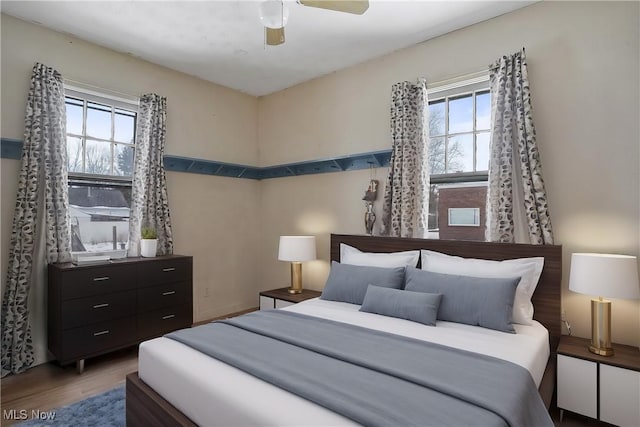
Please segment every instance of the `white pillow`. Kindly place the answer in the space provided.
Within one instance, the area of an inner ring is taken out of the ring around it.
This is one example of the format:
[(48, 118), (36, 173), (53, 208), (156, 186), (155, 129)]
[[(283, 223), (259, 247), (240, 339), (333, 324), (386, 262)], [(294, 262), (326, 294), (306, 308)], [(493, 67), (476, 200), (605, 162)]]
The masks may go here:
[(490, 278), (501, 278), (520, 277), (515, 296), (513, 308), (513, 322), (518, 324), (531, 325), (534, 310), (531, 298), (535, 290), (543, 268), (544, 262), (544, 257), (523, 258), (499, 261), (457, 257), (422, 249), (421, 253), (423, 270), (439, 273)]
[(363, 252), (342, 242), (340, 245), (340, 262), (344, 264), (390, 268), (410, 266), (416, 267), (419, 259), (420, 254), (420, 250), (411, 251), (388, 253), (379, 253)]

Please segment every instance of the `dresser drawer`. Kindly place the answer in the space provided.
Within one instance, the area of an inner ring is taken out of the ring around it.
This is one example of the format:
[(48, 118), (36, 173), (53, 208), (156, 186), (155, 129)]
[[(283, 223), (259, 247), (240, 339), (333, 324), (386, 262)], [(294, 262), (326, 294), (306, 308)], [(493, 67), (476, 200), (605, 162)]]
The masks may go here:
[(104, 266), (74, 270), (69, 270), (62, 273), (60, 277), (61, 282), (60, 284), (61, 298), (64, 300), (76, 298), (80, 298), (131, 289), (135, 289), (136, 285), (136, 271), (135, 266), (125, 266), (107, 265)]
[(63, 355), (59, 358), (61, 362), (78, 358), (84, 357), (89, 354), (103, 351), (108, 349), (126, 346), (137, 342), (137, 337), (136, 318), (134, 317), (120, 319), (107, 321), (88, 326), (68, 330), (63, 332), (62, 336), (63, 346)]
[(140, 282), (147, 286), (184, 281), (187, 276), (190, 275), (190, 266), (189, 259), (185, 258), (171, 258), (140, 263), (138, 273)]
[(113, 319), (134, 316), (136, 313), (136, 291), (119, 292), (96, 296), (63, 301), (62, 303), (61, 320), (62, 329), (68, 329), (97, 323)]
[(139, 338), (142, 340), (162, 335), (175, 330), (192, 326), (192, 307), (189, 305), (180, 305), (182, 306), (169, 307), (138, 315), (138, 321)]
[(182, 305), (188, 302), (187, 295), (188, 295), (187, 288), (192, 285), (187, 282), (178, 282), (143, 288), (138, 290), (138, 311), (142, 313), (162, 308)]

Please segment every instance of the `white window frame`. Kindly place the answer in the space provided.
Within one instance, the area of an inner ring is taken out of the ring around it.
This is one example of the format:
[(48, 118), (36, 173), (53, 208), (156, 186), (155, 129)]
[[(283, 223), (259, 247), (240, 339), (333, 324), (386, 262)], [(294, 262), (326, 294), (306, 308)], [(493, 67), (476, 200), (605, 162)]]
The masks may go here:
[[(445, 137), (445, 166), (447, 161), (448, 136), (456, 134), (448, 134), (448, 99), (490, 90), (490, 81), (488, 71), (484, 71), (440, 82), (437, 82), (432, 85), (427, 85), (427, 92), (429, 100), (429, 104), (445, 99), (445, 135), (441, 135)], [(481, 182), (488, 182), (488, 170), (471, 172), (432, 174), (430, 176), (430, 185), (454, 184)], [(477, 141), (476, 118), (476, 104), (474, 96), (473, 109), (474, 161), (474, 170), (477, 165)], [(435, 233), (439, 232), (440, 219), (437, 208), (434, 215), (438, 228), (428, 230)], [(490, 128), (488, 131), (482, 130), (481, 133), (486, 132), (491, 132)]]
[[(66, 137), (73, 137), (80, 138), (82, 142), (83, 157), (82, 161), (85, 162), (86, 140), (99, 141), (111, 144), (111, 159), (113, 163), (113, 150), (114, 144), (118, 144), (135, 147), (135, 126), (134, 130), (134, 144), (114, 140), (113, 117), (115, 108), (135, 112), (135, 125), (137, 128), (137, 120), (139, 112), (139, 98), (122, 96), (122, 94), (110, 93), (106, 90), (97, 90), (91, 85), (72, 84), (64, 83), (65, 96), (83, 100), (83, 112), (82, 135), (66, 133)], [(109, 140), (87, 136), (86, 127), (86, 102), (91, 102), (112, 106), (112, 125), (111, 136)], [(69, 185), (82, 185), (102, 187), (125, 187), (132, 188), (133, 182), (133, 176), (104, 175), (81, 172), (68, 172)], [(72, 257), (75, 261), (78, 257), (91, 257), (107, 255), (113, 258), (127, 256), (122, 249), (115, 250), (72, 252)]]
[[(479, 134), (490, 134), (490, 129), (477, 130), (476, 103), (476, 95), (484, 93), (490, 90), (488, 74), (479, 78), (474, 78), (467, 80), (463, 80), (454, 84), (448, 84), (427, 90), (429, 97), (429, 104), (444, 101), (445, 111), (444, 117), (445, 121), (444, 128), (444, 134), (430, 135), (429, 138), (444, 138), (445, 142), (445, 172), (448, 168), (449, 161), (448, 156), (448, 151), (449, 140), (455, 136), (464, 135), (473, 135), (473, 163), (474, 171), (466, 172), (447, 172), (440, 174), (433, 174), (432, 177), (441, 182), (455, 182), (446, 178), (460, 177), (462, 182), (470, 181), (488, 180), (488, 170), (476, 170), (477, 166), (477, 139)], [(471, 95), (473, 102), (473, 126), (472, 131), (449, 133), (449, 102), (456, 99), (465, 97)]]
[[(66, 136), (80, 138), (82, 142), (83, 162), (83, 166), (86, 160), (85, 156), (87, 140), (109, 143), (111, 152), (111, 159), (113, 160), (114, 152), (113, 154), (114, 144), (135, 147), (135, 139), (133, 143), (114, 140), (114, 119), (113, 117), (115, 108), (135, 112), (136, 116), (136, 127), (137, 125), (137, 117), (139, 113), (139, 99), (132, 97), (128, 99), (110, 94), (97, 92), (96, 90), (76, 85), (65, 84), (65, 97), (72, 97), (83, 101), (83, 113), (82, 134), (74, 134), (67, 132)], [(96, 138), (87, 135), (86, 126), (86, 106), (87, 102), (91, 102), (106, 105), (112, 107), (112, 115), (111, 124), (112, 126), (110, 139)], [(69, 178), (100, 180), (107, 180), (113, 182), (122, 181), (131, 184), (133, 177), (112, 175), (105, 175), (82, 172), (73, 172), (69, 171)], [(134, 128), (134, 140), (135, 138), (135, 126)]]

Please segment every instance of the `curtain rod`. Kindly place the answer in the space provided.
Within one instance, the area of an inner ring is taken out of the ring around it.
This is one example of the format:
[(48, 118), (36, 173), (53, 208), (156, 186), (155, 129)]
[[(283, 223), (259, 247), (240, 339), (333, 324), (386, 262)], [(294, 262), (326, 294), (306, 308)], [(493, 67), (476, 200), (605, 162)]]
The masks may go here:
[(486, 76), (488, 79), (488, 71), (478, 71), (476, 72), (459, 75), (451, 78), (427, 84), (427, 88), (434, 88), (453, 84), (457, 83), (461, 81), (465, 81), (474, 79), (481, 79)]
[[(480, 71), (478, 72), (470, 73), (439, 81), (426, 85), (428, 94), (430, 95), (466, 86), (489, 81), (489, 71)], [(420, 78), (419, 80), (424, 80), (424, 78)]]
[(72, 91), (73, 89), (90, 92), (91, 94), (118, 101), (138, 104), (140, 96), (132, 94), (121, 92), (87, 83), (71, 79), (65, 78), (64, 79), (65, 86), (68, 86)]
[[(486, 75), (487, 77), (489, 72), (498, 69), (499, 65), (490, 66), (487, 67), (486, 71), (479, 71), (466, 74), (460, 75), (447, 79), (429, 84), (428, 87), (432, 87), (434, 88), (447, 85), (454, 84), (460, 81), (471, 80), (478, 79)], [(523, 54), (525, 51), (525, 46), (522, 49)], [(424, 77), (421, 77), (420, 79), (427, 81)]]

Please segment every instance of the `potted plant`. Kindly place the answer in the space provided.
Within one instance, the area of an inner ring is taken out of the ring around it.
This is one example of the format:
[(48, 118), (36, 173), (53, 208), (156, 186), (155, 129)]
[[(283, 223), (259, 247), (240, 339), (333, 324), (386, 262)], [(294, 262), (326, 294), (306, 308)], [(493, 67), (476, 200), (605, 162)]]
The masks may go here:
[(157, 233), (155, 229), (150, 227), (143, 227), (141, 231), (140, 250), (140, 255), (143, 257), (155, 257), (157, 249)]

